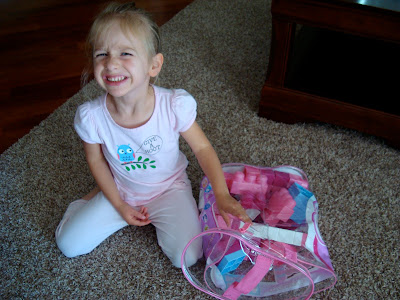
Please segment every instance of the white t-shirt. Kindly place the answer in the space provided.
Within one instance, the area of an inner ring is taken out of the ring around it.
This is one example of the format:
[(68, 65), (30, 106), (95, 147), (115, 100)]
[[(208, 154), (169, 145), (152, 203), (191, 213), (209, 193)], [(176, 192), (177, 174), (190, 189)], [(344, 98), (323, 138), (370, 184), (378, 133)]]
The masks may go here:
[(189, 129), (196, 119), (196, 102), (190, 94), (181, 89), (171, 90), (159, 87), (153, 86), (155, 94), (155, 107), (151, 118), (143, 125), (137, 128), (130, 129), (119, 126), (112, 118), (106, 107), (107, 94), (101, 96), (94, 100), (80, 105), (77, 110), (74, 123), (75, 129), (83, 141), (92, 144), (100, 144), (104, 155), (109, 164), (112, 173), (123, 200), (132, 205), (143, 205), (167, 190), (170, 185), (183, 174), (188, 164), (186, 157), (179, 149), (179, 141), (180, 133)]

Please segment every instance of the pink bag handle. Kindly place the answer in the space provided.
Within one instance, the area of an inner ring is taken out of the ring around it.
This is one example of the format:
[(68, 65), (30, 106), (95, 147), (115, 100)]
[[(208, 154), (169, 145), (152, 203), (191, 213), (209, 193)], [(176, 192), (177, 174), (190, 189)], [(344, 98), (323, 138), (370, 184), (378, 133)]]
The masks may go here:
[(251, 292), (260, 282), (267, 273), (268, 273), (273, 260), (262, 255), (259, 255), (256, 260), (256, 262), (252, 269), (242, 278), (240, 282), (235, 282), (229, 286), (229, 288), (224, 292), (223, 296), (229, 299), (235, 300), (239, 298), (243, 294), (247, 294)]

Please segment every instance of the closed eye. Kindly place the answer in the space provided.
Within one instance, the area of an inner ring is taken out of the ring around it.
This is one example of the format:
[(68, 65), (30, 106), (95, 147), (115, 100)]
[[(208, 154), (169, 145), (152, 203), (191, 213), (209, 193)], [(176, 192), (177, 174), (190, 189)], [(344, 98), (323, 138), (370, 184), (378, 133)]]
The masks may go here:
[(96, 59), (98, 57), (102, 57), (107, 56), (107, 53), (96, 53), (95, 55)]

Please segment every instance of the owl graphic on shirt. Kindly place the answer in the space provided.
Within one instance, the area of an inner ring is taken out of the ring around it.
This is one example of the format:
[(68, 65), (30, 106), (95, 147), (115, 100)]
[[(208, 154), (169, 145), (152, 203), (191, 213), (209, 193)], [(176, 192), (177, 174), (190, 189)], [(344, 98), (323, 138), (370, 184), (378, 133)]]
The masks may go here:
[(130, 163), (134, 162), (135, 156), (135, 154), (132, 148), (128, 145), (123, 145), (119, 146), (117, 151), (118, 155), (118, 159), (123, 163)]

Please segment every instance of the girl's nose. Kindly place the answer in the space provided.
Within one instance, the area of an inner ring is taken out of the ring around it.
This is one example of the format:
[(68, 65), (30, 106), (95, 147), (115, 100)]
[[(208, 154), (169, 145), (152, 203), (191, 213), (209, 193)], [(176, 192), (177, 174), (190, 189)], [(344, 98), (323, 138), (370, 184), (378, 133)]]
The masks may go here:
[(107, 70), (113, 70), (117, 69), (119, 64), (118, 59), (112, 56), (109, 56), (106, 62), (106, 65), (105, 66)]

